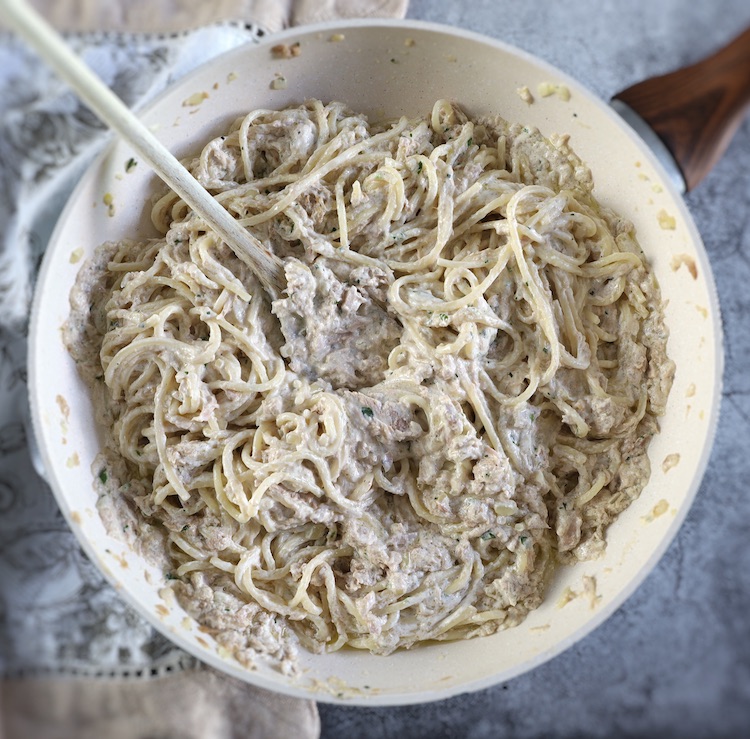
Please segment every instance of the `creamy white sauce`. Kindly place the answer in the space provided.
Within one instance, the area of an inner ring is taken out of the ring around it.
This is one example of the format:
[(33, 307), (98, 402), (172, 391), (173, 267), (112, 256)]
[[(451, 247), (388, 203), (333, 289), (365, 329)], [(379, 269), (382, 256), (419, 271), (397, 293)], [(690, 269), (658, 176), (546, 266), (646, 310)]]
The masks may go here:
[(602, 553), (607, 525), (641, 492), (650, 474), (646, 454), (673, 377), (659, 292), (627, 221), (601, 208), (591, 196), (591, 175), (561, 137), (550, 142), (534, 130), (497, 119), (473, 121), (442, 100), (429, 118), (372, 128), (363, 117), (315, 101), (289, 111), (255, 113), (212, 142), (192, 164), (193, 172), (254, 234), (284, 259), (288, 290), (270, 305), (247, 268), (169, 193), (154, 206), (154, 221), (166, 235), (160, 240), (103, 245), (83, 268), (73, 293), (66, 340), (94, 394), (98, 423), (107, 431), (107, 445), (96, 465), (102, 515), (112, 532), (127, 529), (135, 546), (163, 564), (182, 605), (240, 660), (252, 664), (259, 656), (293, 672), (298, 646), (316, 651), (351, 646), (383, 654), (430, 639), (468, 638), (514, 625), (541, 602), (551, 567)]

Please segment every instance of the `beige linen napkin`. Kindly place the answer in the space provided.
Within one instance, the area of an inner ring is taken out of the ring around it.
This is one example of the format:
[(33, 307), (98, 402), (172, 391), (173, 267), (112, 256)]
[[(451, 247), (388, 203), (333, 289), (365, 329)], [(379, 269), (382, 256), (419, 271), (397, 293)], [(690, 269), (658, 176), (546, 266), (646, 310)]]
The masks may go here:
[(248, 687), (242, 682), (220, 674), (209, 668), (199, 668), (166, 677), (133, 681), (90, 679), (46, 679), (12, 680), (0, 682), (0, 739), (241, 739), (306, 739), (320, 736), (320, 722), (315, 703)]
[(72, 32), (111, 31), (123, 31), (157, 33), (169, 33), (185, 31), (216, 22), (254, 23), (271, 34), (291, 25), (299, 25), (345, 18), (370, 17), (404, 17), (409, 0), (213, 0), (207, 3), (194, 0), (30, 0), (50, 22), (61, 30)]
[[(69, 674), (34, 675), (0, 679), (0, 739), (146, 739), (153, 736), (162, 739), (313, 739), (321, 733), (316, 703), (263, 691), (189, 660), (185, 668), (165, 676), (136, 678), (114, 677), (95, 678)], [(58, 29), (75, 33), (105, 31), (154, 34), (173, 34), (219, 23), (232, 23), (270, 33), (299, 24), (355, 17), (404, 17), (408, 0), (174, 0), (31, 0)], [(96, 43), (108, 44), (112, 39), (104, 37)], [(116, 42), (126, 48), (128, 43), (121, 38)], [(3, 53), (13, 53), (10, 45)]]

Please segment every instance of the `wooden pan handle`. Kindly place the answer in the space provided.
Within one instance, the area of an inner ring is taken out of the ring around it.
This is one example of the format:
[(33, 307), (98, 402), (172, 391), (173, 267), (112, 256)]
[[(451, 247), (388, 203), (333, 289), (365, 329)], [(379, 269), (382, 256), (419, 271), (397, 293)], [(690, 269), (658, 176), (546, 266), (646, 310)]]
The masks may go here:
[(750, 27), (730, 43), (712, 55), (692, 65), (667, 74), (649, 79), (630, 87), (613, 96), (625, 103), (646, 121), (667, 146), (682, 171), (688, 191), (696, 186), (723, 154), (740, 123), (750, 102)]

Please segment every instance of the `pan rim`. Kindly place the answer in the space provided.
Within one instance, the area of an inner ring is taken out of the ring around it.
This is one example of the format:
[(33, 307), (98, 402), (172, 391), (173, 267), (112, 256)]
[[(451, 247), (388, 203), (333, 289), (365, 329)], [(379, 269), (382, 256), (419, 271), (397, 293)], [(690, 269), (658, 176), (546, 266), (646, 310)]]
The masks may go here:
[[(195, 646), (179, 633), (172, 632), (126, 588), (119, 587), (119, 595), (154, 627), (183, 649), (216, 668), (259, 686), (292, 696), (348, 705), (384, 706), (425, 703), (488, 687), (517, 677), (565, 651), (597, 628), (625, 603), (651, 572), (675, 537), (691, 507), (706, 471), (718, 426), (723, 370), (723, 335), (718, 294), (705, 247), (683, 198), (672, 188), (670, 195), (687, 227), (690, 238), (701, 261), (700, 267), (711, 302), (716, 373), (713, 391), (714, 398), (696, 474), (684, 500), (666, 533), (640, 570), (609, 604), (565, 639), (558, 641), (554, 647), (501, 673), (442, 689), (421, 690), (416, 685), (413, 693), (355, 696), (342, 698), (322, 692), (316, 693), (287, 681), (273, 684), (253, 679), (253, 672), (236, 669), (213, 652), (196, 653)], [(244, 54), (248, 45), (255, 47), (292, 40), (303, 34), (344, 32), (352, 28), (411, 28), (466, 39), (499, 49), (524, 60), (587, 93), (589, 101), (599, 106), (614, 126), (624, 132), (669, 184), (668, 175), (645, 145), (608, 105), (578, 81), (547, 62), (522, 49), (476, 32), (428, 21), (383, 19), (358, 19), (320, 23), (265, 36), (260, 42), (252, 42), (223, 53), (178, 80), (178, 85), (187, 85), (208, 67)], [(41, 305), (43, 288), (49, 282), (53, 249), (47, 249), (36, 283), (29, 325), (29, 354), (28, 358), (29, 398), (34, 433), (54, 495), (68, 523), (88, 556), (102, 572), (101, 560), (92, 544), (73, 524), (71, 511), (42, 430), (41, 408), (39, 402), (39, 368), (45, 357), (40, 342)], [(53, 246), (60, 243), (60, 233), (83, 188), (82, 180), (72, 192), (58, 220), (49, 242)], [(170, 86), (137, 112), (143, 115), (159, 106), (172, 87)], [(110, 156), (116, 143), (110, 143), (87, 169), (87, 173), (98, 167)], [(119, 584), (113, 573), (104, 571), (104, 575), (114, 586)]]

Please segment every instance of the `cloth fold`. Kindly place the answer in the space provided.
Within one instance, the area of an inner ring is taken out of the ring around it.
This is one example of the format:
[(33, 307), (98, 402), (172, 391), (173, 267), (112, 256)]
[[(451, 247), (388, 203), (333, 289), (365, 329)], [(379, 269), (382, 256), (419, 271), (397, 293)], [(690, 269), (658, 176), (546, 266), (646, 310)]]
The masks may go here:
[(193, 0), (64, 0), (31, 0), (32, 4), (56, 27), (67, 32), (118, 31), (145, 33), (176, 33), (195, 29), (212, 23), (225, 22), (257, 24), (267, 33), (277, 32), (286, 27), (346, 18), (369, 17), (401, 17), (405, 15), (408, 0), (214, 0), (209, 3), (200, 3)]
[(320, 722), (315, 703), (251, 688), (238, 680), (226, 677), (209, 668), (202, 667), (166, 677), (138, 681), (106, 680), (88, 678), (11, 680), (0, 682), (0, 702), (2, 721), (0, 737), (7, 739), (143, 739), (150, 736), (165, 739), (281, 739), (317, 737), (320, 733)]
[[(28, 446), (25, 357), (28, 311), (36, 271), (58, 216), (81, 173), (108, 140), (103, 126), (29, 50), (7, 34), (0, 34), (0, 221), (5, 225), (0, 245), (0, 739), (174, 738), (231, 739), (290, 737), (312, 739), (320, 734), (316, 703), (271, 693), (218, 673), (181, 651), (131, 610), (83, 554), (44, 481), (36, 474)], [(173, 81), (214, 56), (288, 26), (341, 18), (379, 16), (404, 17), (408, 0), (218, 0), (212, 3), (185, 0), (31, 0), (58, 29), (70, 32), (69, 42), (128, 105), (138, 109)]]

